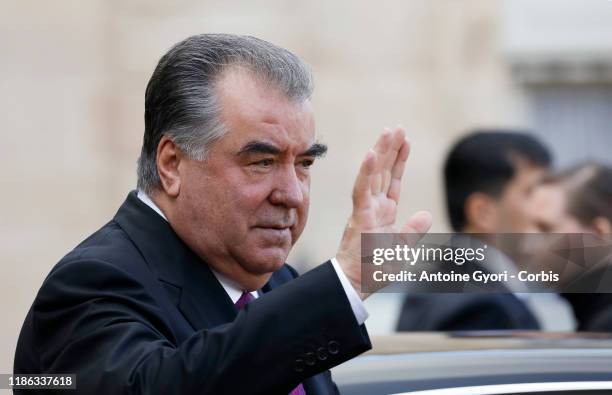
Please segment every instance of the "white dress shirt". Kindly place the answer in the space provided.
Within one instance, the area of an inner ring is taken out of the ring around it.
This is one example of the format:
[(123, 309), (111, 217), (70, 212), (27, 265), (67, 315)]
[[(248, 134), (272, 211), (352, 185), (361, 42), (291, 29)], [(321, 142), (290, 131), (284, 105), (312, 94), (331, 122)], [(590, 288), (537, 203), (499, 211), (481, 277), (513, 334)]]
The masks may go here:
[[(336, 258), (332, 258), (331, 262), (341, 283), (346, 294), (356, 319), (359, 325), (363, 324), (369, 315), (365, 307), (363, 302), (355, 290), (337, 262)], [(230, 298), (234, 304), (238, 301), (243, 292), (238, 284), (225, 276), (217, 272), (211, 268), (211, 270)], [(160, 209), (144, 191), (138, 190), (137, 197), (144, 203), (151, 208), (163, 218), (167, 221), (167, 219)], [(256, 298), (259, 296), (258, 291), (252, 291), (251, 294)]]

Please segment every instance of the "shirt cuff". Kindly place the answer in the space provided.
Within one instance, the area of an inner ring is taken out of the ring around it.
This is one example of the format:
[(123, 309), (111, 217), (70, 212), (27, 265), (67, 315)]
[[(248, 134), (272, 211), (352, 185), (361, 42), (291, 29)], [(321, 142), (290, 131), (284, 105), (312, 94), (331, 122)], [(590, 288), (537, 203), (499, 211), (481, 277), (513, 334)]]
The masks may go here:
[(334, 268), (346, 294), (350, 304), (355, 317), (359, 325), (363, 324), (369, 316), (369, 314), (367, 311), (363, 302), (341, 268), (336, 258), (332, 258), (331, 262)]

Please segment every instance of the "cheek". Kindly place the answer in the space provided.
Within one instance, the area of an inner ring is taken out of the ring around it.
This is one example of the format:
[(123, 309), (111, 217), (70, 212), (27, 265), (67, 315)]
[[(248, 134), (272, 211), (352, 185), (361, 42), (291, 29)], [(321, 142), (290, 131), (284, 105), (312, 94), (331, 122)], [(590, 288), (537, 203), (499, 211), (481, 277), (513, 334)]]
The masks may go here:
[(302, 190), (303, 200), (303, 204), (300, 206), (299, 211), (300, 211), (307, 215), (309, 209), (310, 195), (310, 183), (308, 179), (308, 182), (303, 186)]
[(307, 187), (303, 189), (302, 194), (303, 192), (303, 201), (301, 205), (297, 209), (297, 213), (298, 221), (294, 229), (292, 236), (292, 244), (295, 243), (302, 233), (306, 225), (308, 217), (309, 209), (309, 184)]
[(234, 218), (235, 222), (240, 224), (241, 227), (248, 227), (253, 225), (258, 216), (258, 212), (264, 204), (265, 206), (268, 195), (268, 190), (262, 185), (247, 185), (234, 184), (229, 188), (224, 188), (221, 199), (224, 205), (224, 209), (222, 215)]
[(307, 222), (309, 210), (309, 200), (305, 198), (304, 204), (299, 207), (298, 211), (298, 215), (300, 227), (300, 233), (304, 228)]
[(507, 213), (513, 220), (521, 221), (527, 218), (531, 212), (530, 209), (531, 208), (530, 204), (526, 198), (520, 195), (515, 195), (510, 197), (507, 202), (509, 209)]
[(251, 215), (255, 210), (261, 194), (256, 188), (244, 186), (244, 182), (212, 175), (203, 177), (200, 174), (200, 178), (192, 177), (193, 182), (186, 184), (185, 189), (186, 198), (192, 218), (203, 228), (219, 234), (223, 234), (244, 232), (247, 227)]

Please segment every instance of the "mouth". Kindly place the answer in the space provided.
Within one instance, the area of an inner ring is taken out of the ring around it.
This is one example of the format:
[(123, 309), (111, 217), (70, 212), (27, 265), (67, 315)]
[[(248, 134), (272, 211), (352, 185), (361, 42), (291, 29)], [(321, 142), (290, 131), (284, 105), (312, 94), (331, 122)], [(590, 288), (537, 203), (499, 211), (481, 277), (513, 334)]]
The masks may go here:
[(291, 238), (291, 226), (271, 224), (272, 225), (262, 225), (256, 226), (253, 228), (259, 231), (270, 237), (281, 239)]
[(258, 229), (274, 231), (278, 231), (280, 232), (285, 231), (289, 231), (291, 228), (291, 226), (277, 226), (275, 225), (269, 226), (265, 225), (267, 226), (257, 226), (254, 228)]

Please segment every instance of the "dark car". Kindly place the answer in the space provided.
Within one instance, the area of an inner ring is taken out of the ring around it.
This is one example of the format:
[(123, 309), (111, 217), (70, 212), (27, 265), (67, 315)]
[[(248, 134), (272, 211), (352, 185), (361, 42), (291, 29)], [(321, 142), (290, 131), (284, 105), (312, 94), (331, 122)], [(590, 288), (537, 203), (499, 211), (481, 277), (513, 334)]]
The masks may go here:
[(342, 395), (368, 395), (389, 394), (422, 395), (486, 395), (499, 394), (510, 395), (527, 394), (550, 395), (577, 395), (612, 394), (612, 337), (608, 334), (543, 333), (539, 332), (485, 332), (479, 331), (442, 334), (425, 333), (401, 334), (373, 338), (373, 350), (334, 369), (333, 374)]

